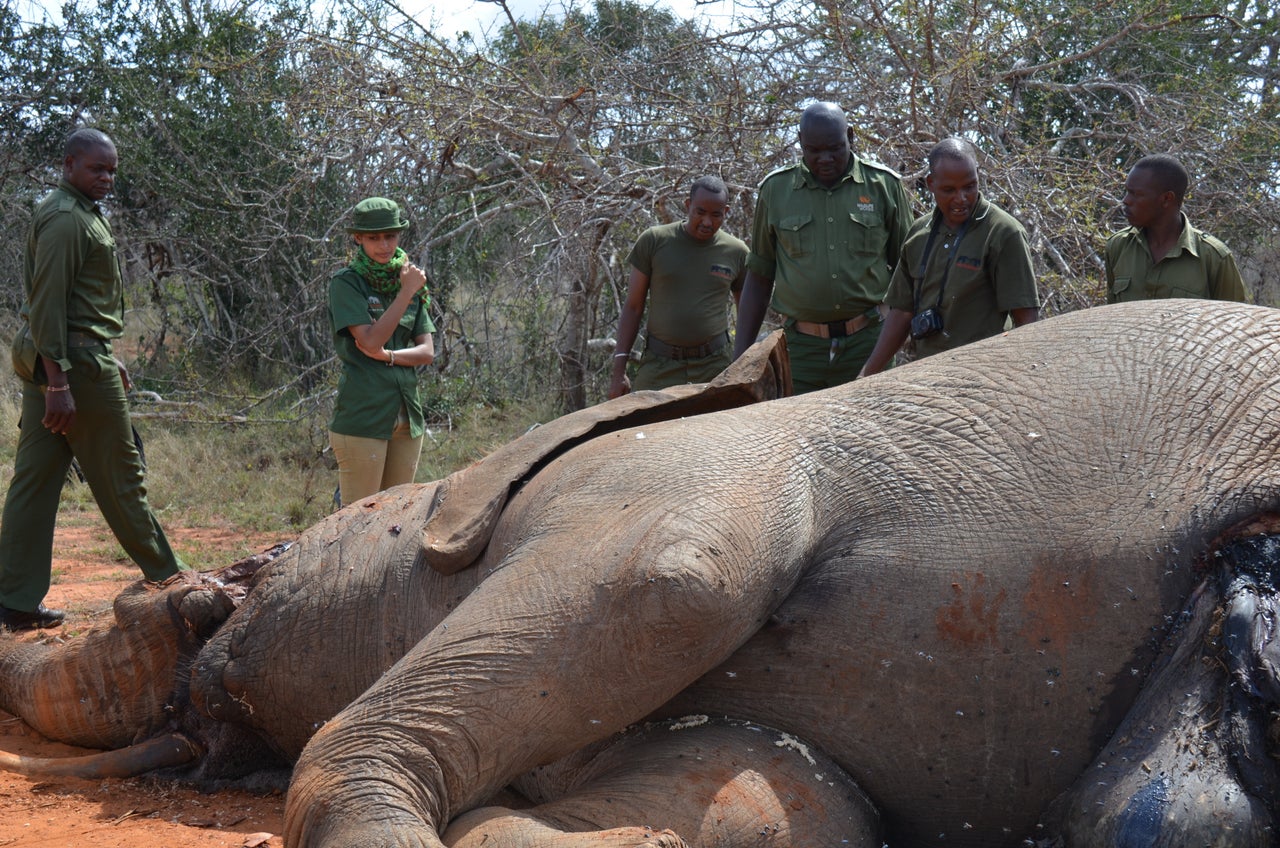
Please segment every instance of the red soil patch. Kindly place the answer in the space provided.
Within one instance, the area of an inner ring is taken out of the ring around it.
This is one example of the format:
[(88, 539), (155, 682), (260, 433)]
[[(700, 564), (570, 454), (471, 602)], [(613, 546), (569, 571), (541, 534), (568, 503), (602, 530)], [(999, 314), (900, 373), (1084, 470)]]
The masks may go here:
[[(0, 771), (0, 847), (49, 848), (248, 848), (259, 846), (282, 847), (283, 797), (231, 792), (205, 795), (193, 790), (141, 780), (90, 781), (70, 778), (29, 778)], [(115, 561), (111, 535), (99, 519), (85, 527), (60, 527), (55, 538), (55, 581), (45, 603), (68, 612), (68, 621), (62, 630), (71, 638), (97, 615), (105, 613), (120, 590), (141, 576), (131, 561)], [(227, 551), (225, 565), (243, 556), (248, 543), (252, 554), (285, 539), (264, 534), (245, 534), (232, 528), (177, 528), (166, 525), (166, 532), (179, 554), (198, 550), (203, 560), (216, 559), (220, 551)], [(19, 720), (0, 711), (0, 748), (12, 753), (41, 757), (68, 756), (92, 752), (51, 742), (34, 733)], [(57, 631), (17, 636), (23, 639), (46, 638)], [(215, 562), (200, 563), (201, 567), (215, 567)]]

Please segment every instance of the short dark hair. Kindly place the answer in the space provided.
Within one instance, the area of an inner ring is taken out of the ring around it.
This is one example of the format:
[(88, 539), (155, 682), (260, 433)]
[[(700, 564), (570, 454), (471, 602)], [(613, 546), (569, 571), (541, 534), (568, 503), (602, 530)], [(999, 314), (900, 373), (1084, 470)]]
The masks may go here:
[(971, 164), (977, 169), (978, 165), (977, 155), (975, 146), (967, 140), (960, 137), (952, 136), (937, 143), (930, 151), (927, 156), (928, 171), (931, 175), (936, 169), (941, 161), (945, 159)]
[(102, 147), (112, 149), (116, 148), (113, 141), (103, 132), (95, 128), (84, 127), (75, 130), (67, 136), (64, 146), (63, 157), (73, 157), (78, 156), (88, 150)]
[(728, 202), (729, 196), (729, 190), (723, 179), (714, 175), (705, 175), (698, 178), (692, 182), (688, 196), (690, 201), (698, 191), (702, 190), (714, 195), (722, 197)]
[(1142, 157), (1134, 166), (1132, 170), (1145, 169), (1151, 173), (1159, 187), (1164, 191), (1172, 191), (1180, 204), (1184, 198), (1189, 185), (1189, 175), (1184, 166), (1174, 157), (1168, 154), (1155, 154)]

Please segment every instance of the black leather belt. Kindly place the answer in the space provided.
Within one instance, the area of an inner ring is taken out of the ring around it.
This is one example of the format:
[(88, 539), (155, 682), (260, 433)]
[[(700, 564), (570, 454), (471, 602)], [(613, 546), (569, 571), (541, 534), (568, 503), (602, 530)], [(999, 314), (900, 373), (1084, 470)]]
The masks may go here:
[(727, 345), (729, 341), (729, 335), (727, 330), (700, 345), (690, 346), (681, 346), (671, 345), (649, 334), (646, 337), (646, 351), (660, 357), (676, 360), (682, 360), (702, 358), (715, 354)]

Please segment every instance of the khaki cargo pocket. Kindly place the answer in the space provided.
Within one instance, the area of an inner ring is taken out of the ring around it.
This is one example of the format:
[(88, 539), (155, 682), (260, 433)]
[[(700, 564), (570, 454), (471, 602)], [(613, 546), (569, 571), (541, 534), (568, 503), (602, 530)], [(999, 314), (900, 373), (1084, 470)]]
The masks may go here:
[(1111, 292), (1113, 296), (1118, 296), (1125, 292), (1130, 288), (1132, 281), (1132, 277), (1117, 277), (1112, 286)]

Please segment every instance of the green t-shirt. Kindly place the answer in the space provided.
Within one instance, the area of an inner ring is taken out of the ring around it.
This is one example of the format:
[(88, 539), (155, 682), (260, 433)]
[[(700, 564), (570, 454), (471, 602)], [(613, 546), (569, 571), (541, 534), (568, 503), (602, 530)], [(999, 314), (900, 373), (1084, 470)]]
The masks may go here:
[(687, 234), (683, 221), (649, 228), (638, 239), (629, 256), (630, 265), (649, 278), (647, 309), (647, 331), (670, 345), (691, 346), (699, 345), (728, 330), (728, 296), (731, 291), (740, 290), (745, 273), (748, 248), (743, 241), (721, 230), (709, 241), (700, 241)]
[(753, 224), (749, 269), (774, 283), (772, 306), (778, 312), (796, 320), (826, 322), (859, 316), (882, 301), (904, 240), (915, 215), (897, 173), (851, 155), (848, 171), (832, 189), (822, 186), (801, 162), (770, 173), (760, 185)]
[[(940, 288), (944, 296), (940, 307), (944, 331), (915, 341), (916, 355), (923, 357), (998, 334), (1003, 330), (1010, 310), (1040, 306), (1040, 302), (1026, 232), (1017, 219), (980, 197), (960, 244), (955, 244), (956, 234), (945, 226), (937, 209), (914, 222), (884, 301), (888, 306), (915, 314), (928, 308), (937, 308)], [(916, 282), (932, 228), (938, 228), (918, 293)]]
[(1248, 302), (1248, 296), (1231, 251), (1218, 239), (1194, 228), (1183, 213), (1183, 228), (1177, 243), (1158, 263), (1153, 263), (1147, 241), (1141, 229), (1131, 226), (1112, 236), (1105, 245), (1105, 266), (1108, 303), (1176, 297)]
[[(424, 418), (415, 367), (393, 366), (371, 358), (360, 351), (347, 327), (372, 323), (380, 317), (385, 309), (384, 298), (376, 294), (361, 276), (348, 267), (335, 274), (330, 280), (329, 311), (335, 347), (342, 367), (330, 430), (345, 435), (390, 440), (402, 404), (407, 413), (412, 436), (416, 438), (424, 432)], [(401, 349), (414, 346), (416, 337), (435, 332), (420, 293), (415, 296), (386, 345), (387, 349)]]
[(74, 331), (105, 340), (119, 338), (123, 331), (123, 288), (111, 227), (97, 205), (64, 180), (37, 206), (30, 226), (23, 267), (24, 303), (20, 310), (29, 323), (31, 338), (40, 357), (56, 362), (64, 372), (73, 369), (67, 354), (67, 332)]

